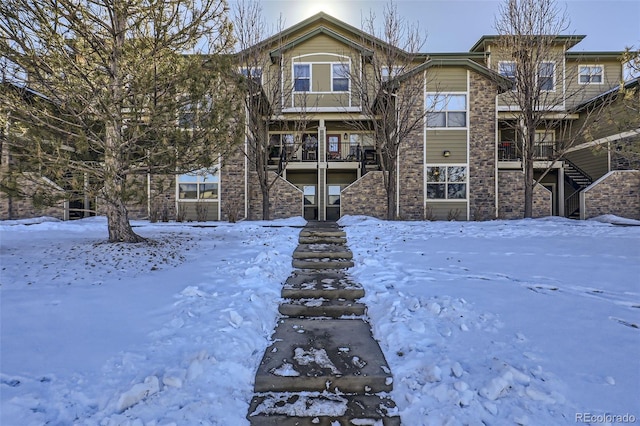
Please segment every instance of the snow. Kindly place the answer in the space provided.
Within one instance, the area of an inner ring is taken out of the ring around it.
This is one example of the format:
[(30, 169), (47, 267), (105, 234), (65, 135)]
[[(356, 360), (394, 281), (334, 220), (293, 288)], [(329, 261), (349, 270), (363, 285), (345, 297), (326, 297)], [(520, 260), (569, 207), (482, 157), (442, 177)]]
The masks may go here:
[[(105, 244), (106, 220), (101, 217), (68, 222), (48, 218), (0, 222), (0, 424), (8, 426), (53, 424), (68, 425), (245, 425), (256, 369), (275, 329), (281, 285), (292, 272), (291, 258), (301, 226), (307, 223), (301, 218), (267, 222), (163, 223), (133, 222), (136, 232), (152, 240), (152, 244)], [(341, 218), (356, 265), (349, 273), (365, 287), (369, 318), (393, 374), (392, 393), (404, 425), (495, 424), (549, 425), (640, 419), (640, 226), (640, 222), (607, 215), (584, 222), (559, 218), (481, 222), (389, 222), (358, 216)], [(343, 401), (327, 395), (324, 405), (340, 412)], [(319, 362), (326, 361), (320, 352), (299, 355)], [(296, 373), (283, 367), (282, 374)]]

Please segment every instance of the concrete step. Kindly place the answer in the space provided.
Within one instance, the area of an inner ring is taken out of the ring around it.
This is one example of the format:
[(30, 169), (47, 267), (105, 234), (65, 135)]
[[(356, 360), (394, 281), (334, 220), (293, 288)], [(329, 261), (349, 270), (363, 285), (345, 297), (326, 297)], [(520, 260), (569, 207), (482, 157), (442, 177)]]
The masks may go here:
[(292, 264), (293, 268), (304, 269), (312, 269), (316, 270), (321, 269), (345, 269), (353, 267), (354, 265), (353, 261), (344, 259), (317, 258), (319, 259), (293, 259)]
[(305, 228), (300, 232), (299, 237), (337, 237), (344, 238), (346, 237), (346, 233), (338, 228), (334, 229), (330, 228), (314, 229), (309, 228)]
[(266, 351), (257, 371), (254, 386), (255, 392), (297, 392), (306, 391), (319, 392), (323, 391), (349, 393), (374, 393), (391, 391), (393, 380), (388, 365), (378, 344), (373, 338), (369, 324), (361, 319), (308, 319), (286, 318), (280, 320), (272, 338), (274, 342)]
[(302, 244), (346, 244), (347, 239), (343, 237), (322, 237), (316, 236), (310, 237), (312, 236), (305, 237), (299, 236), (299, 243)]
[(291, 317), (322, 317), (339, 318), (347, 316), (361, 316), (366, 314), (366, 305), (348, 300), (303, 299), (296, 299), (294, 300), (287, 300), (279, 305), (279, 312), (283, 315)]
[(352, 259), (353, 256), (351, 251), (343, 245), (331, 244), (299, 244), (292, 254), (294, 259), (310, 259), (319, 258), (342, 259)]
[(325, 393), (308, 394), (276, 393), (255, 395), (251, 402), (247, 418), (253, 426), (336, 426), (371, 425), (400, 426), (400, 418), (394, 402), (389, 397), (374, 395), (337, 395)]
[(296, 270), (286, 281), (281, 291), (281, 296), (286, 299), (309, 298), (335, 299), (356, 300), (365, 296), (364, 288), (359, 284), (352, 281), (350, 277), (340, 270), (328, 270), (310, 271)]

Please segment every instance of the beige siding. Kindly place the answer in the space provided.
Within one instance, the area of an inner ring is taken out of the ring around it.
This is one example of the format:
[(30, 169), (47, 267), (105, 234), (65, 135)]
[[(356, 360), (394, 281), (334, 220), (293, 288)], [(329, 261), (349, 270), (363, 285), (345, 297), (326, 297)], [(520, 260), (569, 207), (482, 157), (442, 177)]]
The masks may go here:
[(467, 70), (463, 68), (446, 67), (448, 68), (431, 68), (426, 75), (426, 92), (462, 92), (467, 91)]
[(312, 92), (328, 92), (332, 91), (331, 68), (331, 64), (321, 63), (323, 64), (313, 64), (312, 68)]
[[(439, 164), (456, 163), (467, 163), (467, 130), (428, 130), (426, 138), (426, 161), (428, 164), (435, 163)], [(450, 151), (450, 157), (444, 157), (442, 153), (446, 150)]]
[(178, 210), (179, 214), (184, 214), (184, 219), (188, 221), (194, 221), (198, 220), (198, 214), (197, 209), (201, 208), (206, 221), (215, 221), (219, 220), (218, 211), (218, 202), (178, 202)]
[(330, 171), (327, 174), (327, 184), (334, 185), (342, 185), (343, 187), (352, 183), (356, 180), (357, 177), (355, 172), (334, 172)]
[(466, 220), (467, 216), (467, 201), (457, 201), (435, 202), (427, 201), (426, 206), (426, 219), (431, 220)]
[(580, 168), (594, 180), (599, 178), (608, 172), (608, 159), (606, 145), (599, 148), (599, 150), (593, 149), (597, 147), (592, 147), (583, 149), (569, 153), (566, 156), (570, 161)]
[(294, 95), (295, 103), (294, 107), (312, 109), (317, 107), (332, 108), (340, 108), (349, 106), (349, 93), (339, 92), (337, 93), (331, 93), (313, 94), (315, 93), (297, 94)]
[(318, 34), (318, 35), (295, 47), (290, 53), (292, 57), (308, 54), (314, 54), (320, 52), (327, 52), (341, 54), (349, 54), (351, 48), (335, 39), (324, 34)]
[[(602, 61), (590, 59), (585, 59), (578, 61), (567, 61), (567, 95), (570, 96), (567, 100), (567, 107), (572, 107), (584, 101), (591, 99), (604, 92), (616, 86), (620, 83), (622, 76), (622, 66), (620, 61)], [(579, 84), (579, 65), (600, 65), (604, 67), (603, 80), (601, 84)]]

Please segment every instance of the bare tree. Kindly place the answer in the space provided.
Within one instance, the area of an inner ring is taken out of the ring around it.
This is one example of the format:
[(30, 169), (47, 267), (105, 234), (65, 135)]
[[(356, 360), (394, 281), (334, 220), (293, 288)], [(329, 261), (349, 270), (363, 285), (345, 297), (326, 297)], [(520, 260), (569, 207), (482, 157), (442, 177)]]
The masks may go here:
[[(566, 125), (572, 111), (566, 105), (579, 102), (585, 87), (577, 84), (577, 67), (574, 71), (565, 66), (565, 51), (578, 38), (563, 34), (569, 29), (570, 21), (566, 11), (558, 6), (555, 0), (505, 0), (500, 7), (495, 22), (495, 26), (498, 36), (491, 60), (497, 65), (499, 73), (512, 79), (514, 88), (501, 96), (503, 104), (513, 112), (513, 119), (504, 123), (514, 131), (522, 154), (524, 173), (524, 216), (528, 218), (533, 216), (533, 191), (536, 185), (565, 153), (583, 139), (587, 120), (581, 121), (581, 125)], [(545, 160), (547, 166), (536, 180), (534, 176), (534, 164), (535, 160)], [(593, 118), (603, 112), (604, 104), (599, 107), (586, 109), (583, 113)]]
[(406, 79), (401, 77), (425, 59), (418, 55), (426, 40), (418, 25), (412, 24), (399, 15), (396, 4), (391, 0), (385, 6), (380, 26), (373, 11), (362, 23), (363, 37), (362, 43), (373, 51), (373, 55), (364, 62), (364, 69), (355, 68), (350, 73), (352, 95), (361, 101), (361, 114), (367, 120), (353, 120), (351, 125), (362, 131), (373, 131), (377, 156), (384, 175), (384, 182), (387, 199), (387, 219), (395, 220), (397, 216), (396, 202), (398, 195), (397, 181), (399, 148), (412, 132), (422, 128), (427, 111), (424, 105), (424, 81), (421, 74)]
[[(245, 144), (243, 152), (250, 164), (252, 170), (256, 173), (262, 199), (262, 220), (270, 220), (271, 190), (282, 174), (291, 158), (290, 154), (299, 150), (303, 142), (303, 138), (295, 138), (289, 141), (273, 144), (269, 137), (268, 129), (277, 124), (278, 130), (290, 132), (298, 136), (306, 131), (310, 120), (308, 98), (304, 93), (297, 98), (299, 105), (295, 120), (289, 121), (283, 120), (279, 115), (284, 106), (291, 103), (292, 88), (283, 77), (283, 71), (287, 66), (284, 56), (271, 57), (270, 53), (282, 46), (284, 42), (282, 37), (283, 23), (281, 19), (274, 28), (270, 28), (264, 20), (262, 8), (258, 1), (249, 1), (239, 0), (234, 10), (234, 30), (238, 45), (237, 63), (243, 76), (240, 86), (244, 94), (245, 120)], [(277, 168), (269, 167), (274, 149), (277, 153)]]
[[(216, 164), (220, 155), (237, 139), (235, 132), (234, 92), (229, 85), (229, 63), (223, 54), (230, 53), (233, 46), (232, 30), (226, 16), (227, 6), (225, 0), (168, 0), (159, 2), (129, 1), (58, 0), (54, 1), (6, 0), (0, 6), (0, 54), (15, 65), (13, 74), (5, 77), (17, 91), (4, 91), (2, 106), (16, 124), (30, 130), (10, 139), (12, 152), (22, 161), (37, 160), (36, 170), (45, 175), (58, 176), (64, 171), (85, 174), (101, 185), (100, 198), (105, 201), (110, 242), (137, 242), (143, 240), (131, 229), (125, 204), (128, 196), (127, 177), (142, 170), (152, 173), (181, 173)], [(24, 96), (28, 89), (37, 94), (38, 102), (31, 96)]]

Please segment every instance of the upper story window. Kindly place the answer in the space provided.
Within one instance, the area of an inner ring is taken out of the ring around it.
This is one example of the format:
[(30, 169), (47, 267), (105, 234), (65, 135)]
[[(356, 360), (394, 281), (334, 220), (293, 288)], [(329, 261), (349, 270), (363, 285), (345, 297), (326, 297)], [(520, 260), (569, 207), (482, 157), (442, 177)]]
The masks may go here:
[(604, 79), (603, 78), (603, 65), (580, 65), (579, 68), (579, 84), (602, 84)]
[(332, 64), (332, 91), (340, 91), (344, 92), (349, 90), (349, 82), (350, 68), (349, 64), (345, 63), (341, 63), (337, 64)]
[(299, 92), (306, 92), (310, 91), (311, 73), (311, 64), (294, 64), (294, 91)]
[(467, 98), (466, 94), (427, 94), (426, 100), (427, 116), (427, 127), (448, 128), (455, 128), (466, 127), (467, 107)]
[(381, 80), (382, 82), (386, 82), (394, 78), (400, 74), (402, 70), (402, 67), (398, 66), (393, 66), (395, 67), (382, 67), (381, 70)]
[(257, 83), (261, 83), (262, 79), (262, 68), (258, 67), (241, 67), (240, 72), (243, 76), (251, 79)]
[(512, 61), (502, 61), (498, 63), (498, 70), (499, 74), (513, 82), (513, 88), (512, 90), (516, 91), (516, 63)]
[(538, 71), (538, 79), (540, 90), (545, 91), (555, 91), (555, 62), (543, 62), (539, 64)]

